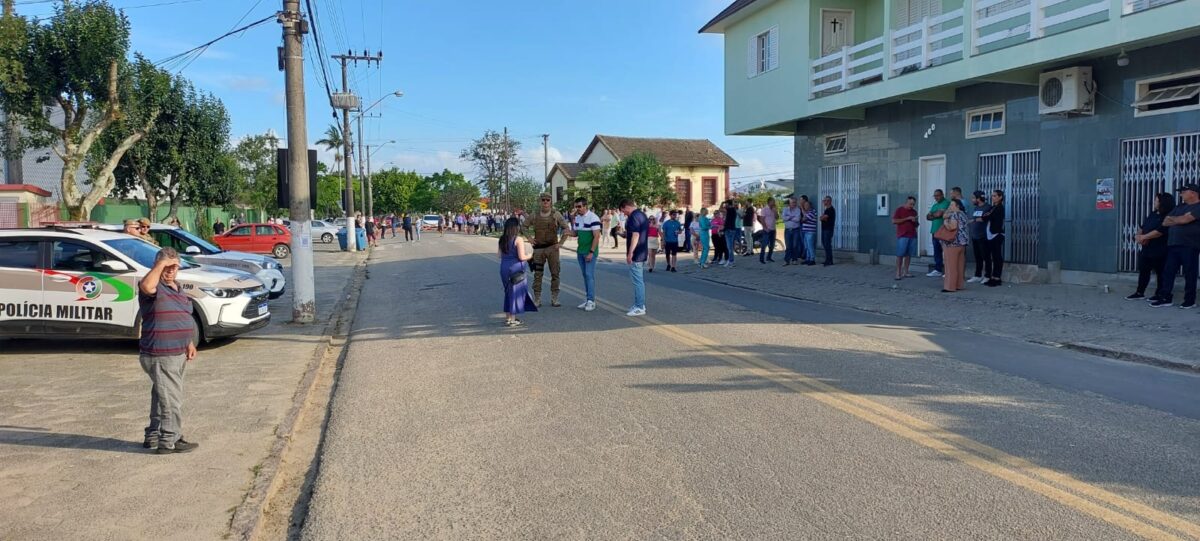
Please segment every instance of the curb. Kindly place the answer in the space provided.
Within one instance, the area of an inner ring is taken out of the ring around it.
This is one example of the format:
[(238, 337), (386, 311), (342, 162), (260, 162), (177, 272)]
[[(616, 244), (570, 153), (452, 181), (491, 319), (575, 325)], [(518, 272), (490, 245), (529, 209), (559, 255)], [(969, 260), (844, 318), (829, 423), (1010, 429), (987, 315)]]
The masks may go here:
[[(1200, 373), (1200, 366), (1183, 360), (1140, 354), (1088, 343), (1051, 343), (1034, 340), (1030, 340), (1017, 336), (998, 333), (984, 333), (990, 335), (1021, 340), (1028, 343), (1049, 347), (1066, 349), (1105, 358), (1127, 362), (1151, 365), (1169, 369), (1193, 373)], [(857, 306), (824, 301), (767, 291), (729, 282), (687, 274), (691, 278), (738, 289), (758, 292), (764, 294), (801, 301), (832, 305), (878, 315), (889, 316), (893, 315), (886, 312), (871, 310)], [(974, 328), (973, 332), (983, 332)]]
[(365, 257), (356, 262), (351, 278), (343, 290), (344, 294), (335, 307), (332, 316), (326, 325), (298, 386), (291, 405), (275, 432), (275, 441), (269, 453), (264, 459), (243, 500), (236, 508), (231, 519), (227, 537), (244, 541), (250, 541), (256, 537), (261, 527), (266, 505), (277, 488), (276, 483), (283, 457), (290, 448), (292, 436), (299, 423), (303, 409), (316, 385), (318, 372), (334, 348), (334, 338), (345, 337), (353, 321), (366, 271), (367, 262), (371, 252), (367, 250)]

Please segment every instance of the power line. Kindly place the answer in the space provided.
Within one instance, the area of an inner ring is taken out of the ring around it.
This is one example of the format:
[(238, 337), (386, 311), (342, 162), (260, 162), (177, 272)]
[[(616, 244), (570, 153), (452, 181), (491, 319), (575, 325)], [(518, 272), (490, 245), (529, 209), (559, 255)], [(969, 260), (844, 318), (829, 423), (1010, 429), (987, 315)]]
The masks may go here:
[[(168, 57), (154, 63), (160, 66), (181, 59), (199, 51), (197, 57), (210, 46), (232, 35), (240, 33), (275, 19), (276, 15), (272, 14), (242, 27), (228, 32), (206, 43), (184, 52)], [(191, 63), (190, 59), (183, 67)]]
[(311, 0), (305, 0), (305, 4), (307, 9), (312, 29), (311, 33), (316, 51), (317, 60), (321, 68), (322, 81), (328, 98), (332, 101), (332, 86), (330, 82), (330, 73), (327, 61), (328, 56), (321, 42), (316, 12), (313, 7)]

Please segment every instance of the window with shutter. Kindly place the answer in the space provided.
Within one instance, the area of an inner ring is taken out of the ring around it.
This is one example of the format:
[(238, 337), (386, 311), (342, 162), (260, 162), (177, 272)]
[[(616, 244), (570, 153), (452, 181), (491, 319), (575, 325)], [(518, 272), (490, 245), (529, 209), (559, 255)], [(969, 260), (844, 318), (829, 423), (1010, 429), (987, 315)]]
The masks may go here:
[(779, 36), (778, 27), (773, 27), (750, 38), (748, 44), (747, 67), (747, 76), (751, 78), (771, 70), (778, 68), (779, 47), (778, 42)]
[(706, 207), (711, 206), (715, 206), (717, 203), (717, 177), (704, 177), (702, 180), (702, 205)]
[(676, 177), (675, 182), (675, 190), (679, 205), (691, 205), (691, 180), (683, 178)]
[(779, 31), (778, 27), (774, 27), (768, 31), (768, 37), (769, 45), (768, 49), (769, 55), (768, 69), (773, 70), (779, 68)]

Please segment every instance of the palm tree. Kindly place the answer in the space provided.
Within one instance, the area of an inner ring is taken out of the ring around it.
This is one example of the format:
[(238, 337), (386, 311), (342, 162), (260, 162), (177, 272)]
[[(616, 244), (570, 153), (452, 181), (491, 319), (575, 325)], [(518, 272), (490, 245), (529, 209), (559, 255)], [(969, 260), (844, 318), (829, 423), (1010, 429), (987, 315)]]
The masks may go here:
[(335, 167), (340, 168), (343, 160), (342, 152), (344, 148), (344, 142), (341, 129), (335, 124), (331, 124), (324, 132), (324, 137), (315, 143), (319, 145), (324, 145), (326, 149), (334, 153)]

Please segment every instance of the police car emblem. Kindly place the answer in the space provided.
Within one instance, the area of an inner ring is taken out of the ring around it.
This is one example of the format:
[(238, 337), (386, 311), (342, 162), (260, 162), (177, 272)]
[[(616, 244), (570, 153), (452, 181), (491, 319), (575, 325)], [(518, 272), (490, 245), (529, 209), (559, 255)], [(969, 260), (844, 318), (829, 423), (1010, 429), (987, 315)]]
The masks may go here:
[(79, 278), (76, 284), (76, 290), (81, 299), (89, 300), (93, 300), (99, 297), (103, 290), (102, 282), (90, 276), (84, 276)]

